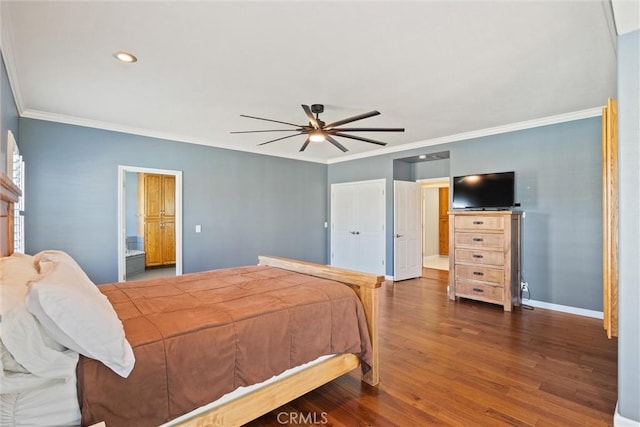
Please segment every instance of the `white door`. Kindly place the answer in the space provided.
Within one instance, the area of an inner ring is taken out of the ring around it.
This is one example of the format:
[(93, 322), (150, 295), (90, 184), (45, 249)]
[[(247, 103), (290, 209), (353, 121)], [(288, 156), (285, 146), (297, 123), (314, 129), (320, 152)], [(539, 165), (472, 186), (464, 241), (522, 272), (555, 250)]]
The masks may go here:
[(394, 181), (394, 280), (398, 281), (418, 277), (422, 275), (422, 241), (421, 210), (420, 202), (421, 198), (419, 182)]
[(331, 265), (342, 268), (381, 275), (385, 275), (385, 253), (386, 249), (385, 228), (385, 180), (374, 180), (350, 183), (332, 184), (331, 189)]
[(358, 241), (355, 234), (357, 227), (357, 192), (355, 186), (341, 185), (332, 185), (331, 224), (331, 265), (342, 268), (353, 270), (357, 270), (358, 266), (358, 261), (356, 257)]
[(357, 222), (356, 237), (358, 241), (358, 252), (359, 258), (356, 270), (364, 272), (384, 275), (385, 273), (385, 206), (385, 181), (369, 181), (358, 184), (357, 214)]

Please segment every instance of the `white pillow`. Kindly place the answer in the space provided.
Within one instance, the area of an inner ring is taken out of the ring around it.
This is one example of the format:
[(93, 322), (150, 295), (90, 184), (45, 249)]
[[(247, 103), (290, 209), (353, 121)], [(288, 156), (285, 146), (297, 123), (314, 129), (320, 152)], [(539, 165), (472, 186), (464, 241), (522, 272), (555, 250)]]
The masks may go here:
[(25, 298), (28, 290), (27, 283), (38, 275), (32, 256), (16, 253), (9, 257), (0, 258), (0, 358), (2, 393), (22, 392), (39, 387), (51, 382), (68, 381), (75, 377), (75, 369), (78, 359), (77, 353), (67, 350), (47, 336), (34, 316), (25, 308)]
[(135, 361), (132, 349), (125, 337), (123, 326), (109, 301), (96, 287), (72, 258), (64, 252), (56, 251), (45, 251), (36, 255), (36, 265), (40, 268), (41, 275), (30, 283), (30, 287), (26, 299), (26, 307), (40, 322), (49, 335), (60, 344), (83, 355), (100, 361), (119, 375), (126, 378), (133, 368)]
[(35, 266), (35, 257), (19, 253), (15, 253), (10, 256), (0, 258), (0, 291), (2, 294), (0, 297), (0, 317), (6, 312), (24, 300), (27, 290), (27, 283), (31, 280), (37, 277), (38, 273)]

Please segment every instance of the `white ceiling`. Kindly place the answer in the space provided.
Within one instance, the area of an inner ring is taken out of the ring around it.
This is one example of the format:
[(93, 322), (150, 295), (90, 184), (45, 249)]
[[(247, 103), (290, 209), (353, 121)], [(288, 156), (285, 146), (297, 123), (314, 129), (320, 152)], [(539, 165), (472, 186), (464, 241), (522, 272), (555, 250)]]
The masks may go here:
[[(598, 114), (599, 107), (616, 92), (615, 34), (609, 1), (383, 1), (205, 2), (165, 1), (109, 2), (2, 1), (2, 49), (20, 115), (260, 153), (326, 163), (428, 145), (454, 135), (512, 128), (522, 122), (542, 123)], [(312, 143), (303, 154), (298, 151), (305, 137), (299, 136), (261, 146), (256, 144), (288, 133), (230, 135), (230, 131), (284, 128), (277, 124), (239, 117), (244, 114), (303, 124), (307, 121), (300, 104), (326, 104), (322, 120), (333, 121), (377, 109), (382, 115), (353, 123), (363, 127), (405, 127), (406, 133), (368, 133), (359, 135), (388, 142), (385, 148), (353, 140), (339, 140), (350, 150), (346, 155), (327, 143)], [(140, 60), (134, 64), (118, 63), (111, 54), (119, 50), (132, 51)]]

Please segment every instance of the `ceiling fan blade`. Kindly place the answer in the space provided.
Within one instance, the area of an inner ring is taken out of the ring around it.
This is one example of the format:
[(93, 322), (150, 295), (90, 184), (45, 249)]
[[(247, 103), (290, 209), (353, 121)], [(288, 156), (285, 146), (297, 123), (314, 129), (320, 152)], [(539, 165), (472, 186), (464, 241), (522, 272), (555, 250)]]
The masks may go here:
[(280, 140), (303, 134), (302, 132), (292, 135), (290, 135), (283, 137), (275, 139), (258, 144), (259, 146), (263, 145)]
[(299, 132), (303, 129), (278, 129), (274, 130), (262, 130), (242, 131), (233, 131), (229, 132), (232, 134), (249, 133), (274, 132), (293, 132), (297, 131)]
[(343, 152), (347, 152), (348, 150), (341, 144), (329, 135), (326, 135), (325, 137), (327, 141), (328, 141), (339, 149)]
[(340, 132), (333, 132), (330, 134), (337, 136), (362, 141), (371, 143), (383, 146), (387, 145), (387, 143), (374, 140), (357, 136), (352, 135), (344, 134)]
[(378, 111), (370, 111), (372, 112), (365, 113), (355, 116), (350, 117), (345, 119), (328, 124), (324, 127), (325, 129), (329, 128), (333, 128), (341, 125), (363, 119), (382, 114)]
[(406, 130), (403, 128), (335, 128), (330, 130), (331, 131), (346, 132), (356, 132), (360, 131), (365, 132), (373, 131), (378, 132), (403, 132)]
[(309, 106), (307, 105), (302, 104), (302, 107), (311, 124), (314, 128), (315, 129), (319, 129), (319, 127), (320, 127)]
[(299, 152), (303, 152), (306, 149), (310, 142), (310, 136), (307, 136), (307, 137), (304, 143), (300, 149)]
[(243, 117), (261, 120), (278, 123), (290, 125), (298, 127), (302, 127), (305, 125), (300, 125), (287, 122), (258, 117), (254, 116), (246, 115), (241, 114), (240, 116)]

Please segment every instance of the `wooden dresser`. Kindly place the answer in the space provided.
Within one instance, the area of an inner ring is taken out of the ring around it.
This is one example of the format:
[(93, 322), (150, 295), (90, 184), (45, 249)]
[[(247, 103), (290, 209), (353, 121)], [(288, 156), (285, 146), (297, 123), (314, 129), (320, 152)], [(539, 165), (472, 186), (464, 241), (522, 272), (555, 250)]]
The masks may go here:
[(450, 243), (449, 298), (453, 300), (457, 297), (461, 297), (503, 305), (505, 311), (511, 311), (512, 306), (521, 304), (520, 281), (520, 232), (521, 212), (509, 211), (461, 211), (459, 212), (449, 212), (449, 223)]

